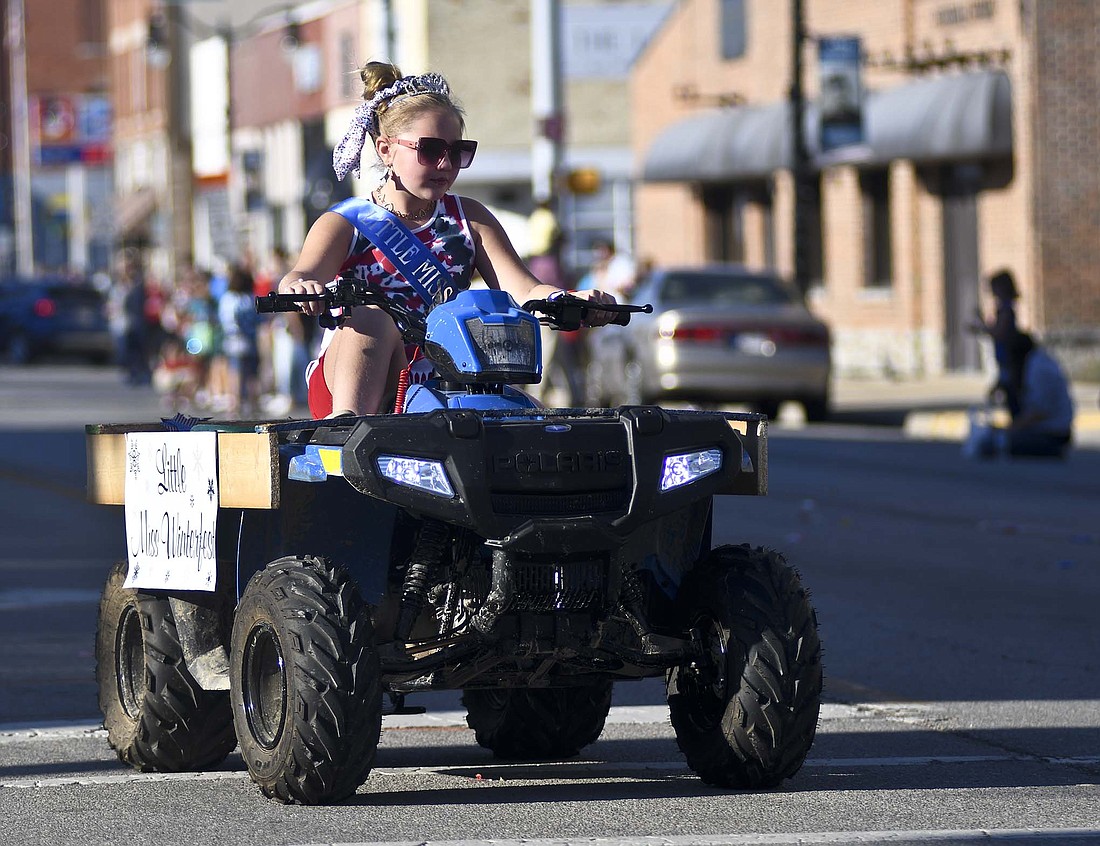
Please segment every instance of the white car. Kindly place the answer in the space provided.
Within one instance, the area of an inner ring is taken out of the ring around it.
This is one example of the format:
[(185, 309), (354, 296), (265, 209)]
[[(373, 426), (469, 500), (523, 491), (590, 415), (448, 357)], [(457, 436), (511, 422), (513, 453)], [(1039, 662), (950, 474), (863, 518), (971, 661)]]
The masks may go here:
[(774, 418), (782, 401), (802, 402), (808, 421), (822, 421), (829, 415), (831, 360), (829, 328), (809, 311), (801, 297), (777, 275), (733, 265), (711, 265), (703, 267), (662, 268), (653, 272), (632, 292), (632, 302), (653, 304), (653, 314), (635, 314), (627, 327), (605, 327), (590, 333), (590, 362), (586, 375), (588, 405), (638, 404), (673, 399), (707, 402), (747, 403)]

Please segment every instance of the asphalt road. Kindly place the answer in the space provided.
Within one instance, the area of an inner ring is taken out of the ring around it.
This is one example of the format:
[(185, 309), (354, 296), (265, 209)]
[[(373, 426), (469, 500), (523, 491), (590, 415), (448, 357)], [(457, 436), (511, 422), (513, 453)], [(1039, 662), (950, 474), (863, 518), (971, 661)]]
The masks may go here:
[(85, 504), (81, 423), (147, 420), (158, 412), (154, 398), (120, 389), (109, 372), (40, 367), (33, 372), (0, 370), (0, 525), (6, 543), (0, 557), (0, 829), (6, 842), (32, 844), (170, 843), (235, 844), (430, 842), (663, 843), (1100, 843), (1100, 520), (1100, 451), (1077, 450), (1067, 462), (963, 462), (954, 443), (907, 441), (896, 428), (841, 426), (772, 431), (769, 497), (721, 499), (716, 508), (716, 542), (750, 542), (783, 550), (814, 594), (825, 652), (826, 697), (816, 743), (804, 768), (780, 790), (758, 794), (718, 791), (700, 783), (682, 763), (657, 682), (621, 684), (604, 735), (576, 760), (551, 765), (502, 765), (476, 745), (452, 694), (420, 699), (431, 708), (425, 717), (387, 718), (375, 770), (352, 801), (333, 808), (284, 807), (262, 798), (235, 752), (217, 772), (173, 776), (135, 773), (119, 764), (98, 727), (92, 650), (96, 598), (110, 562), (123, 555), (120, 509)]

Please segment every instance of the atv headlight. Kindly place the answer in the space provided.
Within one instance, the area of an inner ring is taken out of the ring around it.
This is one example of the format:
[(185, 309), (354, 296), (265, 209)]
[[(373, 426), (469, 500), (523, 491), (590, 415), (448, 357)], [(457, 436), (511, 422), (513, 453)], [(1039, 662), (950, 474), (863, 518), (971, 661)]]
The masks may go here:
[(484, 322), (480, 317), (465, 320), (466, 329), (482, 366), (482, 370), (498, 373), (530, 373), (536, 369), (535, 320), (506, 323)]
[(451, 498), (455, 497), (454, 492), (441, 462), (433, 460), (391, 455), (378, 455), (377, 462), (379, 471), (382, 476), (400, 485)]
[(664, 492), (691, 483), (720, 470), (722, 465), (722, 451), (718, 448), (666, 456), (663, 463), (660, 488)]

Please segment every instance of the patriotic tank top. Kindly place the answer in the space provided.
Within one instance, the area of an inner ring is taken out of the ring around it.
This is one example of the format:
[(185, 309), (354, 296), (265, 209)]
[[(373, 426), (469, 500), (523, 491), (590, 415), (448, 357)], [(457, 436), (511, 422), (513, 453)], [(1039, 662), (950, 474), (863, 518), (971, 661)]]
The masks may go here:
[[(464, 215), (460, 199), (456, 195), (447, 194), (437, 202), (433, 217), (426, 223), (411, 231), (450, 272), (450, 284), (444, 283), (445, 290), (441, 300), (451, 300), (457, 292), (469, 289), (474, 271), (474, 243), (469, 224)], [(388, 296), (402, 300), (406, 306), (424, 313), (427, 306), (410, 285), (399, 275), (391, 262), (357, 229), (352, 244), (341, 271), (354, 270), (357, 277), (383, 289)]]
[[(444, 283), (443, 302), (452, 299), (458, 292), (469, 288), (474, 274), (475, 246), (470, 225), (464, 214), (460, 198), (452, 194), (446, 194), (437, 202), (434, 214), (428, 222), (410, 231), (424, 244), (449, 272), (450, 280)], [(391, 262), (356, 229), (347, 257), (341, 267), (341, 274), (352, 269), (356, 277), (382, 289), (389, 297), (401, 300), (409, 308), (425, 314), (427, 305), (416, 291), (399, 275)], [(406, 348), (410, 363), (410, 382), (424, 382), (433, 370), (417, 348)], [(334, 329), (326, 329), (322, 338), (318, 357), (307, 366), (307, 380), (312, 378), (334, 334)]]

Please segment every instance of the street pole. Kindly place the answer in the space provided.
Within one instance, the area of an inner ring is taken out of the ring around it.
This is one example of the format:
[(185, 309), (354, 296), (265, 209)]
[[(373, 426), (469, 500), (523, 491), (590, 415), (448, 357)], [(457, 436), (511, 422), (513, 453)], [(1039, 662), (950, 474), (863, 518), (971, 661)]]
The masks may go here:
[(171, 233), (169, 238), (168, 279), (174, 281), (177, 269), (192, 260), (193, 239), (192, 154), (190, 108), (190, 41), (184, 31), (181, 8), (176, 3), (167, 3), (166, 8), (168, 45), (170, 61), (166, 71), (167, 94), (166, 99), (169, 158), (169, 182), (171, 217)]
[(395, 18), (395, 13), (392, 0), (383, 0), (383, 23), (384, 55), (387, 61), (393, 64), (397, 64), (397, 52)]
[(25, 12), (23, 0), (8, 0), (7, 44), (10, 60), (12, 148), (14, 204), (15, 254), (16, 272), (21, 275), (32, 276), (34, 269), (33, 232), (33, 210), (31, 176), (31, 161), (25, 35)]
[(792, 77), (790, 91), (791, 132), (793, 159), (792, 165), (794, 186), (794, 279), (797, 288), (804, 295), (808, 292), (810, 281), (809, 253), (807, 248), (808, 234), (807, 204), (810, 200), (809, 192), (810, 164), (804, 128), (805, 100), (803, 85), (803, 47), (805, 39), (805, 29), (803, 0), (792, 0), (791, 13), (792, 37)]
[(561, 152), (564, 127), (562, 110), (560, 4), (559, 0), (532, 0), (531, 30), (532, 112), (535, 128), (532, 146), (532, 192), (535, 202), (551, 200), (555, 193), (555, 179), (561, 165)]

